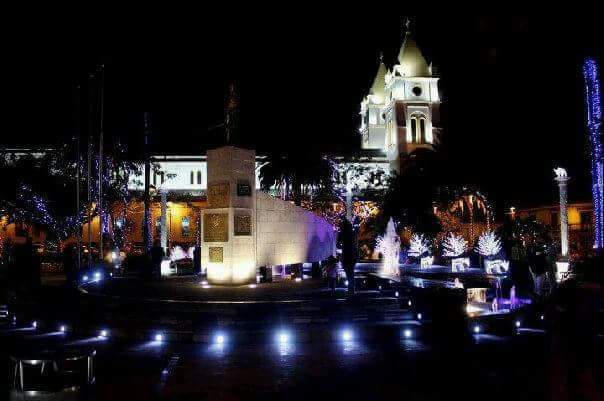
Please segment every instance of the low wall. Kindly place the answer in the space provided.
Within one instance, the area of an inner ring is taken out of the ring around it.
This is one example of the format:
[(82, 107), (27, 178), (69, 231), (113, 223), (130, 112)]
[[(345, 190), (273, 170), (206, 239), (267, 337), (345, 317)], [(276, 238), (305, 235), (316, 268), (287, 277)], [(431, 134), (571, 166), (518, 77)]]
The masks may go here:
[(321, 261), (335, 253), (336, 234), (332, 225), (324, 219), (313, 213), (296, 206), (289, 202), (273, 197), (262, 191), (256, 191), (256, 250), (257, 266), (279, 265)]

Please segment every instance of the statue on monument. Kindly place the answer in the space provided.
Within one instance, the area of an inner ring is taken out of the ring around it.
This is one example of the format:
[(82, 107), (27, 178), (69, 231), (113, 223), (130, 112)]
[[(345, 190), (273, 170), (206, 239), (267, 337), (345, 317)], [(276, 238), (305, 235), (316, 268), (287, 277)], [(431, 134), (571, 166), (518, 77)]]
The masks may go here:
[(225, 104), (225, 128), (226, 144), (229, 145), (233, 144), (236, 145), (238, 141), (239, 127), (239, 97), (236, 85), (234, 82), (230, 82), (227, 98)]

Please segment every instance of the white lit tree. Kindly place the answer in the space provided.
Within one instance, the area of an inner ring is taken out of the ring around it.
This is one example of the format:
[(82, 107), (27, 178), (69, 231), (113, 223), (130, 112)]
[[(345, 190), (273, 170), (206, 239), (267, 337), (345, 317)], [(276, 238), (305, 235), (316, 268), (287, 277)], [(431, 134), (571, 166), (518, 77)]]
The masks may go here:
[(430, 243), (428, 239), (422, 234), (414, 233), (411, 238), (409, 248), (408, 255), (414, 257), (421, 257), (425, 255), (429, 254), (430, 248)]
[(497, 255), (501, 252), (501, 244), (500, 240), (497, 236), (493, 231), (487, 231), (482, 234), (479, 238), (477, 247), (477, 251), (481, 256), (485, 257), (489, 257)]
[(460, 236), (453, 233), (450, 233), (445, 239), (442, 244), (443, 248), (443, 256), (448, 257), (458, 257), (464, 254), (467, 250), (467, 241)]

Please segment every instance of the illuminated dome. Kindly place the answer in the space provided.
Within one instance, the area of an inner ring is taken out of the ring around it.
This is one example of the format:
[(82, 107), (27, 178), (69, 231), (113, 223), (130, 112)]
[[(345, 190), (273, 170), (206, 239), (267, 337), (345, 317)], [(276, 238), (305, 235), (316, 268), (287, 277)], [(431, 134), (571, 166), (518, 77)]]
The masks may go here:
[(396, 69), (403, 77), (432, 77), (431, 69), (414, 40), (408, 33), (399, 52), (398, 59), (399, 65)]

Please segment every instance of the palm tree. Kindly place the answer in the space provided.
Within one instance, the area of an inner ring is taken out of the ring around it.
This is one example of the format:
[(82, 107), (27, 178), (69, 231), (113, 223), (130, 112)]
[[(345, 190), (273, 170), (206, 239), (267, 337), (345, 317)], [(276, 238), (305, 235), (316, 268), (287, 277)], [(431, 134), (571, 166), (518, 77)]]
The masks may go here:
[(312, 151), (305, 154), (293, 152), (287, 154), (279, 153), (273, 153), (269, 155), (268, 162), (260, 168), (260, 182), (263, 190), (268, 190), (275, 188), (283, 191), (285, 198), (289, 197), (290, 191), (292, 191), (295, 204), (300, 206), (302, 201), (302, 196), (306, 194), (312, 194), (315, 190), (332, 191), (335, 175), (335, 169), (332, 161), (326, 157), (317, 152)]

